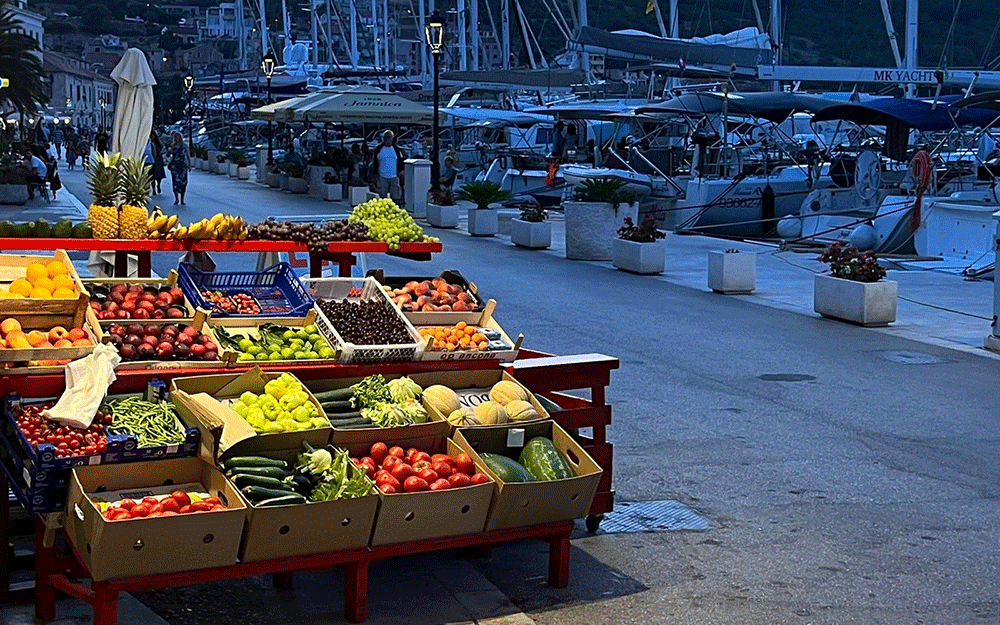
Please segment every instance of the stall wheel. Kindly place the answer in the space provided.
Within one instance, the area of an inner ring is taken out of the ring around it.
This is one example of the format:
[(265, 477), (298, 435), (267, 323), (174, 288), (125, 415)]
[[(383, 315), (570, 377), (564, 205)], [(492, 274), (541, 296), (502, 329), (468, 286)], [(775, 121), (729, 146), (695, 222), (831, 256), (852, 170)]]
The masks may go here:
[(588, 515), (586, 518), (586, 527), (589, 533), (596, 533), (599, 528), (600, 523), (604, 520), (604, 515)]

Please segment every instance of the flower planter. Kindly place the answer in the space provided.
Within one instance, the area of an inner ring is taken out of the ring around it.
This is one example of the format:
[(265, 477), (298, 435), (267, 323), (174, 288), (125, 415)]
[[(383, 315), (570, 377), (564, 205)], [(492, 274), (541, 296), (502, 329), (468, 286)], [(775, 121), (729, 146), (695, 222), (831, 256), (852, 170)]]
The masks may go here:
[(725, 294), (749, 294), (755, 289), (756, 275), (756, 254), (744, 253), (709, 252), (708, 277), (708, 286), (712, 291)]
[(530, 222), (515, 218), (511, 220), (510, 225), (511, 226), (510, 233), (512, 243), (518, 246), (533, 249), (545, 249), (551, 246), (551, 223), (547, 221), (539, 222)]
[(322, 189), (323, 193), (322, 198), (327, 201), (340, 201), (344, 199), (343, 188), (341, 184), (323, 184)]
[(639, 206), (623, 204), (616, 208), (611, 203), (564, 201), (566, 253), (567, 259), (607, 261), (612, 259), (612, 241), (617, 240), (617, 231), (626, 216), (636, 221)]
[(817, 274), (814, 279), (814, 311), (825, 317), (838, 319), (868, 327), (888, 325), (896, 320), (898, 283), (894, 281), (886, 280), (870, 283), (866, 283), (838, 278), (829, 275)]
[(208, 159), (199, 159), (199, 163), (201, 171), (209, 171), (209, 163)]
[(23, 205), (28, 202), (29, 195), (27, 185), (9, 184), (0, 184), (0, 205)]
[(238, 170), (239, 168), (237, 163), (229, 162), (227, 168), (229, 177), (236, 178), (238, 177)]
[(498, 217), (499, 213), (498, 209), (482, 209), (472, 208), (467, 210), (468, 224), (468, 231), (472, 236), (483, 237), (491, 237), (496, 235), (498, 230)]
[(319, 198), (325, 199), (324, 179), (327, 173), (334, 174), (337, 172), (331, 167), (313, 165), (308, 166), (308, 176), (309, 194)]
[(347, 188), (351, 207), (357, 206), (366, 202), (368, 198), (368, 188), (364, 186), (351, 186)]
[(427, 220), (430, 225), (439, 228), (445, 228), (449, 229), (458, 228), (459, 208), (457, 205), (443, 206), (428, 202), (427, 207)]
[(243, 167), (238, 167), (237, 176), (239, 180), (249, 180), (250, 176), (249, 166), (245, 166)]
[(662, 241), (643, 243), (619, 239), (612, 239), (612, 262), (616, 268), (634, 273), (646, 275), (663, 273), (665, 265), (665, 248)]
[(218, 169), (218, 164), (217, 157), (219, 152), (215, 150), (208, 150), (208, 171), (211, 173), (217, 173)]
[(512, 222), (520, 216), (520, 210), (514, 209), (499, 208), (498, 219), (498, 234), (510, 236), (511, 234)]
[(265, 181), (268, 187), (273, 188), (280, 188), (280, 174), (276, 172), (266, 172), (265, 177)]
[(289, 181), (290, 177), (289, 174), (281, 172), (283, 173), (279, 173), (279, 185), (281, 190), (289, 190)]
[(217, 164), (217, 167), (214, 173), (225, 176), (228, 175), (229, 161), (224, 161)]
[(306, 194), (308, 191), (308, 181), (304, 178), (290, 177), (288, 183), (288, 187), (291, 192), (295, 194)]

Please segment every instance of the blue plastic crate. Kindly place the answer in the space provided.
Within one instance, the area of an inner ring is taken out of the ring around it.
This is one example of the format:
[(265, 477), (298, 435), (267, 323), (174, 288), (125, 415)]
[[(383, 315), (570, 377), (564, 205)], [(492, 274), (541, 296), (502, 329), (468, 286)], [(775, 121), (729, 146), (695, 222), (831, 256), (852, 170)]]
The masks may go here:
[(122, 456), (124, 462), (184, 457), (197, 455), (200, 442), (200, 430), (195, 427), (188, 426), (178, 414), (178, 419), (184, 429), (185, 437), (183, 443), (143, 448), (138, 446), (138, 442), (132, 435), (121, 435), (126, 437), (122, 444)]
[[(178, 270), (178, 283), (190, 303), (196, 307), (211, 311), (214, 317), (305, 317), (314, 305), (313, 300), (288, 263), (280, 262), (259, 272), (202, 272), (189, 263), (180, 263)], [(219, 307), (208, 302), (202, 294), (203, 290), (218, 291), (225, 295), (244, 293), (253, 296), (261, 308), (261, 314), (243, 315), (224, 311)]]
[[(31, 481), (31, 475), (19, 470), (16, 465), (16, 456), (11, 456), (11, 451), (5, 442), (0, 448), (0, 470), (6, 476), (11, 489), (20, 503), (29, 514), (37, 514), (62, 511), (64, 509), (68, 492), (68, 485), (64, 484), (59, 486), (36, 484)], [(70, 469), (64, 471), (68, 479)]]

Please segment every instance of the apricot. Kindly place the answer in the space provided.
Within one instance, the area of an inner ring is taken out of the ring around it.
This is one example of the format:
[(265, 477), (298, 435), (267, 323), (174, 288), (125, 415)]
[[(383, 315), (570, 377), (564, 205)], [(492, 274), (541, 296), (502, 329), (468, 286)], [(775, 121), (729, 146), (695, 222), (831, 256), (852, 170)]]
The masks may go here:
[(73, 346), (73, 342), (67, 339), (63, 338), (58, 340), (54, 344), (54, 348), (68, 348)]
[(90, 339), (84, 338), (73, 341), (72, 345), (75, 347), (89, 347), (93, 345)]
[(0, 330), (5, 336), (12, 332), (18, 331), (19, 332), (21, 331), (21, 327), (20, 323), (16, 319), (10, 318), (5, 318), (0, 324)]
[(47, 342), (48, 334), (37, 330), (33, 330), (28, 332), (26, 336), (29, 343), (32, 347), (36, 347), (40, 346), (43, 342)]

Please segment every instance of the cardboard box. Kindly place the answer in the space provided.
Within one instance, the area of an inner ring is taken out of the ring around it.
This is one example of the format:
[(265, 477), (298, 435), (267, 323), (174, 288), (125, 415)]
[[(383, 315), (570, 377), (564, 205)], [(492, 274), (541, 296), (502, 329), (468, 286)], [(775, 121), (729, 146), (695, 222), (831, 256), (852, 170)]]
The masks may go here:
[[(458, 536), (482, 532), (494, 493), (494, 484), (490, 483), (439, 491), (430, 491), (415, 493), (379, 494), (381, 501), (371, 540), (373, 546), (451, 536)], [(377, 438), (371, 442), (383, 441), (390, 447), (397, 445), (404, 448), (415, 447), (430, 454), (445, 453), (454, 456), (462, 451), (453, 441), (442, 435), (432, 436), (415, 435), (402, 438)], [(352, 457), (361, 457), (368, 454), (372, 443), (364, 442), (340, 446), (350, 451)]]
[[(366, 547), (369, 543), (379, 503), (379, 495), (372, 484), (373, 492), (369, 497), (292, 505), (255, 508), (241, 493), (240, 495), (247, 507), (247, 521), (240, 552), (240, 561), (249, 562), (284, 557), (305, 555)], [(264, 453), (266, 457), (285, 460), (291, 468), (296, 464), (298, 455), (303, 449), (299, 448)], [(351, 471), (357, 470), (352, 462)]]
[[(474, 407), (489, 400), (489, 392), (494, 384), (502, 380), (513, 382), (522, 388), (528, 396), (528, 400), (539, 414), (539, 418), (519, 423), (537, 423), (551, 417), (544, 407), (529, 390), (522, 385), (512, 376), (504, 370), (496, 369), (494, 370), (480, 370), (443, 372), (432, 374), (419, 374), (410, 377), (426, 388), (432, 384), (440, 384), (456, 390), (461, 406), (474, 408)], [(447, 417), (432, 406), (427, 411), (433, 421), (446, 421)], [(423, 384), (417, 380), (428, 380), (428, 384)], [(453, 426), (452, 433), (458, 429)], [(493, 427), (491, 426), (475, 426), (479, 427)]]
[(495, 453), (516, 459), (527, 442), (538, 435), (550, 438), (574, 472), (574, 478), (544, 482), (504, 483), (486, 466), (485, 472), (496, 481), (498, 490), (492, 504), (486, 526), (486, 531), (548, 523), (579, 518), (588, 514), (603, 471), (573, 438), (554, 422), (550, 420), (536, 423), (474, 428), (462, 428), (455, 434), (455, 442), (479, 464), (483, 462), (479, 452)]
[[(201, 447), (199, 455), (214, 462), (227, 452), (233, 455), (248, 455), (261, 452), (299, 448), (303, 440), (314, 447), (321, 447), (329, 442), (331, 428), (327, 427), (270, 434), (257, 434), (249, 424), (226, 404), (218, 400), (234, 400), (247, 391), (256, 394), (263, 394), (266, 382), (280, 377), (281, 373), (265, 373), (256, 367), (242, 374), (223, 374), (175, 378), (171, 383), (170, 396), (182, 417), (190, 423), (195, 423), (201, 432)], [(316, 405), (319, 415), (324, 413), (313, 395), (306, 389), (311, 401)]]
[[(247, 511), (238, 493), (219, 471), (195, 457), (131, 464), (127, 467), (104, 465), (74, 468), (71, 478), (65, 518), (65, 530), (94, 581), (168, 573), (236, 564)], [(207, 492), (223, 501), (229, 510), (206, 513), (110, 522), (104, 519), (94, 502), (116, 501), (124, 497), (139, 499), (146, 496), (165, 493), (178, 488)]]

